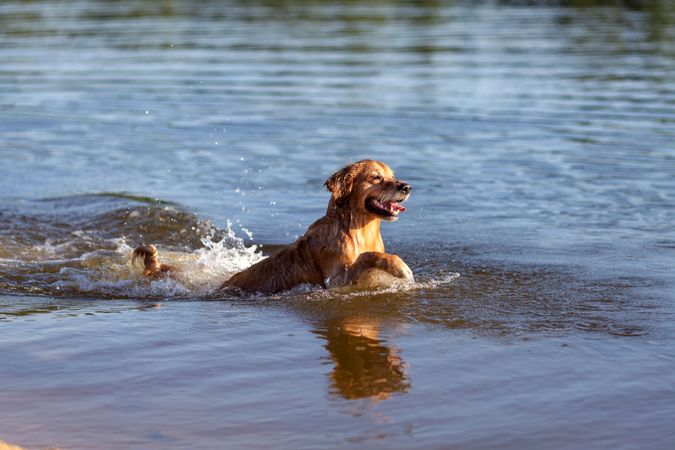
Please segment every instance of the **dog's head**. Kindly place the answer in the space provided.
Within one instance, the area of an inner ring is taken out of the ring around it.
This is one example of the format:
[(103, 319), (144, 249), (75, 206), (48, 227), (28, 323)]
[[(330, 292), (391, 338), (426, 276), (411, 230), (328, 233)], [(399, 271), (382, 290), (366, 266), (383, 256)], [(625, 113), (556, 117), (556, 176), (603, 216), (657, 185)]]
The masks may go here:
[(405, 211), (405, 207), (401, 205), (409, 196), (412, 188), (408, 183), (395, 179), (393, 171), (384, 163), (372, 160), (363, 160), (346, 166), (331, 176), (325, 183), (326, 188), (332, 193), (332, 199), (338, 208), (348, 207), (353, 213), (358, 213), (391, 221), (395, 221), (398, 217), (399, 212)]

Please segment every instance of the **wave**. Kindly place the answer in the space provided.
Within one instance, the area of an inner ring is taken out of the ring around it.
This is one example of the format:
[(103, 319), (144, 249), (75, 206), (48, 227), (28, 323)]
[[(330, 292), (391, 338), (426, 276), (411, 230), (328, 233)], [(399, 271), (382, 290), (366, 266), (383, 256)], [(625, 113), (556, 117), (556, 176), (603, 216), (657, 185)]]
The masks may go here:
[[(236, 235), (230, 222), (225, 228), (218, 228), (211, 221), (202, 219), (174, 204), (121, 194), (97, 194), (30, 201), (0, 212), (0, 290), (6, 293), (25, 293), (56, 296), (82, 296), (102, 298), (147, 298), (208, 296), (230, 276), (264, 258), (259, 245), (246, 245), (243, 239)], [(152, 242), (159, 247), (163, 261), (179, 266), (181, 270), (166, 279), (150, 280), (142, 276), (141, 269), (131, 264), (131, 254), (136, 245)]]

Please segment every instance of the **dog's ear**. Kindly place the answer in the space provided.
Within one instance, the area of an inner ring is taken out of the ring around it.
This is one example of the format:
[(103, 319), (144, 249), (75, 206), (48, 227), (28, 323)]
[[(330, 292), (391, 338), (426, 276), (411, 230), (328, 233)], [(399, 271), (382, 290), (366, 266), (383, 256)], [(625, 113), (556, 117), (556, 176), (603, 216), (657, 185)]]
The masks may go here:
[(328, 178), (324, 184), (328, 191), (332, 193), (335, 203), (338, 207), (343, 205), (345, 203), (352, 191), (355, 177), (357, 172), (355, 164), (351, 164), (346, 166)]

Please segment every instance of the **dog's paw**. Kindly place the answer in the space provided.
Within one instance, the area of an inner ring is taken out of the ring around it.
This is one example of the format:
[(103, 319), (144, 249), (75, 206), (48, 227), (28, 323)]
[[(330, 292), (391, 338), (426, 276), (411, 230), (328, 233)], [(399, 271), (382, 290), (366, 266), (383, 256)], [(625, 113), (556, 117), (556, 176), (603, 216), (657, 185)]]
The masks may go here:
[(408, 266), (398, 255), (392, 255), (391, 268), (393, 269), (390, 273), (398, 278), (401, 278), (414, 283), (414, 276), (412, 270)]
[(404, 263), (404, 265), (402, 269), (403, 274), (404, 275), (399, 278), (402, 278), (412, 283), (414, 283), (414, 275), (411, 269)]

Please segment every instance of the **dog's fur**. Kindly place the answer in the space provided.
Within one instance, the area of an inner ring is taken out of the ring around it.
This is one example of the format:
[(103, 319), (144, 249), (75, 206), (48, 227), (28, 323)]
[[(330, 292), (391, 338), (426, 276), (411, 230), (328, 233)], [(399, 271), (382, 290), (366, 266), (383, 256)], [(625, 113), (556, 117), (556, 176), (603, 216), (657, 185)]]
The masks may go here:
[[(380, 220), (396, 221), (399, 211), (405, 210), (399, 203), (407, 200), (411, 188), (409, 184), (395, 179), (392, 170), (384, 163), (372, 160), (363, 160), (346, 166), (331, 176), (324, 184), (332, 194), (325, 216), (313, 223), (302, 237), (273, 255), (234, 275), (224, 283), (223, 288), (234, 287), (247, 291), (271, 293), (287, 290), (304, 283), (322, 286), (326, 288), (358, 283), (374, 269), (378, 269), (398, 278), (413, 280), (412, 272), (402, 259), (395, 255), (384, 253), (384, 246), (380, 232)], [(149, 245), (136, 248), (133, 259), (144, 259), (144, 275), (158, 277), (176, 268), (159, 263), (156, 249)]]

